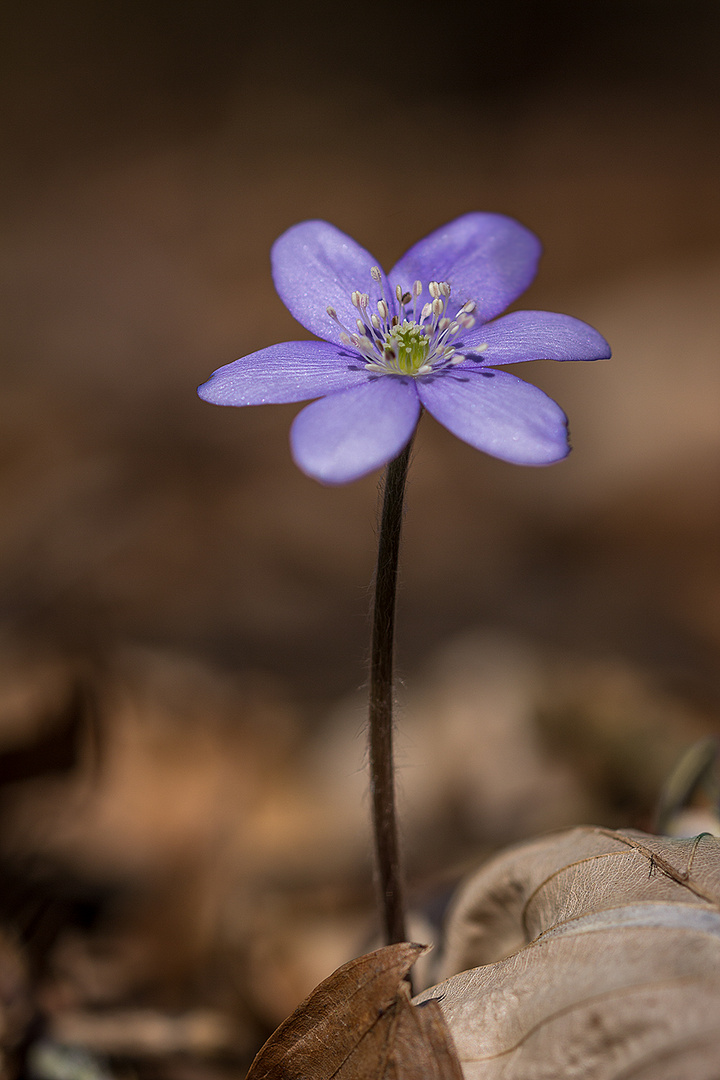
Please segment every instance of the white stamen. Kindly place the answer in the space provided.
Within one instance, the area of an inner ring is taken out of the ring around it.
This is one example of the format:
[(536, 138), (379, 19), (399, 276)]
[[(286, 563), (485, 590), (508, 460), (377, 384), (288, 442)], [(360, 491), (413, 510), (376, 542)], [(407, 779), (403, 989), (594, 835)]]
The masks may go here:
[[(461, 331), (470, 329), (477, 321), (473, 313), (478, 309), (475, 300), (467, 300), (452, 318), (449, 314), (452, 289), (448, 281), (430, 281), (425, 287), (421, 280), (415, 280), (407, 291), (397, 282), (389, 296), (385, 291), (385, 281), (381, 269), (376, 266), (369, 271), (373, 282), (380, 285), (381, 298), (373, 301), (378, 312), (370, 311), (370, 296), (375, 287), (369, 292), (353, 290), (349, 297), (359, 316), (354, 321), (357, 329), (351, 332), (340, 320), (334, 307), (327, 306), (327, 315), (342, 328), (338, 339), (343, 345), (352, 347), (362, 356), (366, 371), (404, 376), (426, 376), (456, 367), (466, 361), (466, 355), (457, 353), (454, 340)], [(430, 297), (417, 315), (418, 300), (426, 287)], [(472, 351), (479, 353), (485, 351), (489, 346), (485, 342)]]

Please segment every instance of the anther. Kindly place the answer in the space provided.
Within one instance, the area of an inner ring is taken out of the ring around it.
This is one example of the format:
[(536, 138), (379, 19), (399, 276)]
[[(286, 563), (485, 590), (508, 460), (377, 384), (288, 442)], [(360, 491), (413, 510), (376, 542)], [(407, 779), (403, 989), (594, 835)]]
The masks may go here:
[[(452, 286), (446, 281), (430, 281), (427, 287), (430, 298), (418, 314), (417, 299), (423, 294), (424, 286), (421, 280), (415, 280), (407, 291), (399, 283), (393, 287), (397, 305), (384, 291), (385, 280), (380, 268), (376, 266), (370, 270), (373, 281), (380, 285), (381, 299), (372, 301), (376, 311), (370, 309), (370, 293), (354, 290), (349, 296), (360, 317), (355, 319), (357, 331), (351, 331), (339, 320), (335, 307), (327, 306), (327, 313), (340, 327), (340, 342), (351, 346), (365, 358), (365, 369), (385, 374), (406, 374), (424, 377), (442, 372), (465, 362), (467, 355), (456, 353), (453, 341), (462, 330), (475, 326), (477, 303), (470, 299), (462, 305), (453, 319), (447, 315)], [(489, 346), (485, 342), (471, 351), (481, 355)]]

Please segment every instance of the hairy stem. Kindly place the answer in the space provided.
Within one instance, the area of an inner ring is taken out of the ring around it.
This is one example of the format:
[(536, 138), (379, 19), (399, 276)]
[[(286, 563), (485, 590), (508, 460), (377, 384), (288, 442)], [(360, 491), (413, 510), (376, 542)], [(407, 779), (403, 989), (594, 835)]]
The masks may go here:
[(412, 438), (403, 451), (386, 466), (373, 610), (369, 710), (369, 752), (375, 845), (384, 931), (386, 943), (391, 944), (406, 941), (404, 903), (395, 802), (393, 750), (393, 652), (398, 563), (406, 481), (412, 444)]

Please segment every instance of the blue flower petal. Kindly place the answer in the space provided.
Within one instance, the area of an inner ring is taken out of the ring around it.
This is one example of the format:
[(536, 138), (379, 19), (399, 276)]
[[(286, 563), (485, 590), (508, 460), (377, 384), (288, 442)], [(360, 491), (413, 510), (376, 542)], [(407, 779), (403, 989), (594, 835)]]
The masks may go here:
[[(503, 215), (488, 213), (469, 213), (451, 222), (417, 243), (404, 255), (388, 275), (393, 287), (399, 283), (405, 291), (410, 291), (415, 280), (421, 280), (426, 288), (429, 281), (447, 281), (452, 289), (448, 314), (452, 317), (467, 300), (474, 299), (477, 305), (476, 317), (484, 322), (498, 315), (526, 289), (534, 278), (542, 248), (536, 236), (519, 223)], [(426, 302), (429, 298), (426, 290), (421, 299)]]
[(489, 324), (474, 327), (463, 335), (457, 350), (470, 356), (479, 345), (488, 346), (475, 354), (486, 365), (500, 365), (540, 359), (560, 360), (589, 360), (608, 359), (611, 355), (610, 347), (605, 339), (589, 325), (571, 316), (543, 311), (517, 311), (502, 317)]
[(357, 356), (343, 347), (320, 341), (301, 341), (277, 344), (246, 356), (215, 371), (209, 380), (198, 388), (198, 394), (204, 400), (213, 404), (236, 406), (303, 401), (348, 388), (367, 381), (369, 374)]
[(506, 372), (462, 368), (417, 381), (420, 400), (430, 413), (454, 434), (474, 447), (502, 460), (525, 465), (547, 465), (564, 458), (569, 451), (566, 417), (558, 405), (538, 388)]
[[(293, 226), (280, 236), (273, 246), (271, 254), (272, 274), (278, 294), (294, 317), (311, 332), (326, 340), (341, 344), (340, 328), (327, 313), (328, 305), (335, 309), (339, 319), (351, 333), (356, 332), (358, 312), (351, 302), (350, 296), (355, 290), (369, 294), (372, 312), (383, 295), (380, 283), (371, 278), (371, 268), (378, 265), (376, 260), (353, 239), (329, 223), (313, 219)], [(383, 274), (382, 281), (387, 299), (394, 309), (394, 294)]]
[(296, 417), (291, 430), (291, 446), (295, 463), (308, 475), (327, 484), (340, 484), (354, 480), (383, 465), (396, 456), (408, 442), (418, 421), (420, 405), (413, 379), (391, 376), (380, 376), (362, 385), (313, 402)]

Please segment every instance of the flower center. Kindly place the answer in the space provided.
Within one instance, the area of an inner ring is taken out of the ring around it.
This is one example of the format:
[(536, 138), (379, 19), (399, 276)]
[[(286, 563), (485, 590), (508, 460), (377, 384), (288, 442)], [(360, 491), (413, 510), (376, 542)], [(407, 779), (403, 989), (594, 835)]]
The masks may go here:
[[(341, 328), (340, 341), (360, 352), (365, 362), (365, 369), (379, 373), (417, 377), (434, 373), (464, 362), (465, 355), (457, 352), (455, 340), (460, 332), (474, 326), (476, 302), (469, 300), (451, 320), (446, 314), (451, 292), (450, 283), (431, 281), (427, 287), (430, 299), (421, 306), (420, 298), (425, 290), (422, 281), (414, 281), (412, 291), (404, 292), (399, 284), (395, 290), (399, 314), (393, 314), (383, 290), (383, 298), (377, 302), (377, 313), (371, 312), (369, 294), (356, 290), (351, 295), (351, 302), (358, 312), (355, 332), (341, 323), (334, 308), (327, 307), (328, 314)], [(372, 267), (370, 276), (382, 286), (382, 276), (378, 267)]]
[(410, 375), (416, 374), (425, 364), (427, 358), (429, 346), (429, 340), (426, 334), (418, 324), (405, 319), (401, 325), (385, 335), (383, 353), (393, 353), (396, 357), (399, 370)]

